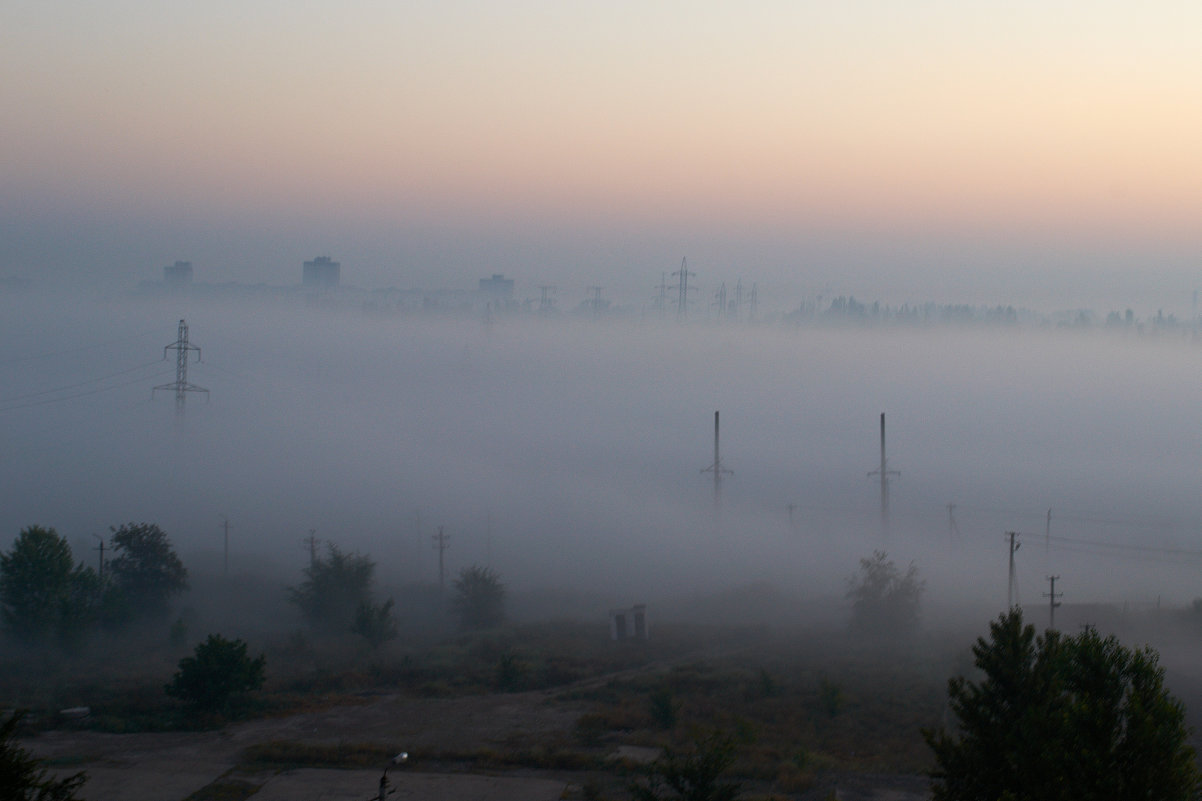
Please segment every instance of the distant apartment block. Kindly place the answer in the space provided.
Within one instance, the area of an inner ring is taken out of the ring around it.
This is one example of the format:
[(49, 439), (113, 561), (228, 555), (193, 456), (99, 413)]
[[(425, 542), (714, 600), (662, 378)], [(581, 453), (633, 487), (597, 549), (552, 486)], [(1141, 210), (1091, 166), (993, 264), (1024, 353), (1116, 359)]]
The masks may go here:
[(479, 279), (479, 291), (487, 294), (498, 300), (507, 302), (512, 301), (514, 292), (514, 280), (505, 278), (502, 274), (493, 274), (491, 278)]
[(339, 287), (340, 277), (340, 263), (332, 260), (329, 256), (320, 256), (311, 261), (304, 262), (303, 267), (302, 284), (303, 288), (320, 289), (330, 289)]
[(164, 284), (170, 288), (178, 288), (190, 286), (192, 282), (193, 274), (193, 267), (191, 262), (187, 261), (177, 261), (172, 265), (164, 267)]

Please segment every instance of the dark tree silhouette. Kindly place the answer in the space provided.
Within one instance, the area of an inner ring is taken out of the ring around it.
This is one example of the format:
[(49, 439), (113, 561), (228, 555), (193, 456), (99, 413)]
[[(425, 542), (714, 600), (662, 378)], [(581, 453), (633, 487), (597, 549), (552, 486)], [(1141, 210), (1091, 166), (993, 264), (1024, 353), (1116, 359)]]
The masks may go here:
[(94, 617), (100, 594), (101, 586), (95, 572), (80, 565), (74, 567), (70, 545), (52, 528), (30, 526), (20, 532), (10, 552), (0, 555), (0, 614), (7, 632), (21, 640), (32, 642), (56, 636), (69, 639), (81, 632)]
[(116, 528), (110, 528), (112, 545), (115, 557), (110, 564), (110, 574), (124, 614), (132, 617), (145, 616), (162, 616), (167, 612), (171, 598), (188, 588), (187, 572), (172, 546), (168, 535), (155, 524), (129, 523)]
[(903, 574), (884, 551), (874, 551), (873, 557), (860, 559), (860, 572), (849, 579), (848, 599), (852, 601), (852, 624), (855, 628), (876, 633), (898, 633), (912, 630), (918, 625), (922, 593), (926, 583), (918, 578), (918, 570), (912, 563)]
[(348, 631), (355, 627), (360, 609), (365, 606), (369, 611), (373, 610), (372, 585), (375, 564), (369, 557), (355, 553), (345, 553), (331, 543), (324, 557), (318, 557), (303, 573), (305, 578), (298, 586), (289, 588), (289, 597), (312, 627), (332, 631)]
[(459, 618), (461, 627), (466, 630), (476, 630), (497, 627), (505, 620), (505, 588), (497, 574), (489, 568), (474, 565), (461, 570), (454, 584), (455, 593), (452, 602), (453, 611)]
[(1012, 610), (991, 624), (989, 641), (979, 637), (972, 650), (983, 677), (978, 682), (959, 677), (949, 680), (950, 709), (957, 721), (954, 730), (926, 730), (922, 733), (935, 754), (937, 768), (932, 772), (934, 801), (979, 801), (985, 799), (1039, 799), (1043, 801), (1181, 801), (1198, 798), (1202, 787), (1181, 704), (1167, 693), (1156, 653), (1150, 649), (1132, 650), (1090, 629), (1072, 638), (1051, 630), (1037, 637), (1033, 626), (1023, 624), (1021, 610)]

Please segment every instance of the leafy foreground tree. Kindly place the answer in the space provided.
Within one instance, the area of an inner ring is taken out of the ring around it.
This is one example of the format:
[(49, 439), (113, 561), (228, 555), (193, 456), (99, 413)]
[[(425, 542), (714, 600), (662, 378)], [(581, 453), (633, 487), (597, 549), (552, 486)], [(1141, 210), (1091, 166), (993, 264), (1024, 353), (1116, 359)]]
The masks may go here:
[(0, 719), (0, 799), (7, 801), (77, 801), (76, 792), (88, 779), (82, 772), (60, 779), (49, 778), (40, 760), (34, 757), (16, 742), (17, 729), (23, 716), (21, 712), (11, 712), (7, 719)]
[(496, 627), (503, 623), (505, 618), (505, 588), (497, 574), (489, 568), (474, 566), (462, 569), (454, 583), (455, 594), (452, 600), (452, 608), (464, 630), (478, 630)]
[(0, 614), (6, 631), (22, 641), (36, 642), (55, 636), (68, 640), (80, 632), (94, 619), (101, 589), (99, 580), (94, 571), (81, 565), (75, 566), (69, 543), (52, 528), (30, 526), (20, 532), (10, 552), (0, 555)]
[(873, 557), (860, 559), (860, 572), (850, 578), (846, 597), (852, 601), (852, 626), (859, 630), (876, 633), (896, 633), (910, 631), (916, 628), (919, 622), (921, 599), (926, 583), (919, 579), (917, 567), (911, 564), (904, 573), (890, 559), (885, 551), (874, 551)]
[(645, 782), (632, 784), (630, 791), (636, 801), (733, 801), (739, 794), (741, 787), (738, 783), (723, 780), (723, 776), (733, 763), (736, 755), (733, 739), (719, 733), (713, 733), (695, 743), (689, 751), (679, 752), (665, 746), (662, 754), (649, 766)]
[(956, 731), (924, 730), (923, 735), (935, 754), (937, 768), (932, 772), (934, 801), (996, 801), (1000, 799), (1043, 801), (1182, 801), (1202, 796), (1202, 781), (1188, 742), (1184, 707), (1166, 691), (1157, 655), (1152, 649), (1131, 650), (1091, 629), (1071, 638), (1052, 630), (1036, 638), (1034, 626), (1023, 624), (1021, 611), (1013, 610), (990, 625), (990, 639), (979, 638), (972, 650), (984, 678), (974, 683), (960, 676), (949, 681), (950, 708), (957, 721)]
[(372, 587), (375, 564), (369, 557), (356, 553), (345, 553), (331, 543), (324, 557), (317, 558), (303, 573), (305, 577), (299, 586), (288, 588), (290, 600), (297, 605), (312, 628), (330, 631), (355, 631), (376, 645), (388, 638), (395, 629), (392, 618), (392, 600), (380, 605), (374, 604)]
[(144, 616), (161, 618), (168, 610), (171, 598), (187, 589), (187, 571), (174, 550), (167, 534), (155, 524), (129, 523), (117, 528), (110, 528), (112, 545), (115, 557), (110, 564), (111, 575), (122, 611), (115, 614), (131, 617)]
[(265, 676), (265, 655), (251, 659), (247, 653), (247, 644), (240, 639), (229, 640), (212, 633), (206, 640), (196, 646), (194, 655), (181, 659), (172, 682), (165, 687), (166, 694), (185, 702), (195, 711), (212, 713), (229, 711), (232, 704), (248, 693), (262, 688)]

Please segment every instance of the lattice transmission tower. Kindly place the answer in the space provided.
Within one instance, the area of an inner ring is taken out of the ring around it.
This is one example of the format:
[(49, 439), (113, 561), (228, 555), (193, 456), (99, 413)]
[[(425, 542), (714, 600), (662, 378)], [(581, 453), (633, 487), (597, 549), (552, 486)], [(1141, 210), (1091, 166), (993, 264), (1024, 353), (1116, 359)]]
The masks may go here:
[(157, 386), (152, 389), (152, 399), (156, 391), (163, 390), (174, 390), (176, 403), (176, 415), (177, 421), (182, 420), (184, 414), (186, 402), (186, 396), (188, 392), (201, 392), (208, 396), (209, 390), (200, 386), (189, 383), (187, 377), (188, 354), (190, 350), (196, 352), (198, 363), (201, 359), (201, 348), (189, 343), (189, 330), (185, 320), (181, 319), (179, 323), (176, 342), (165, 345), (163, 358), (167, 359), (167, 350), (177, 350), (176, 365), (176, 379), (174, 383), (166, 384)]

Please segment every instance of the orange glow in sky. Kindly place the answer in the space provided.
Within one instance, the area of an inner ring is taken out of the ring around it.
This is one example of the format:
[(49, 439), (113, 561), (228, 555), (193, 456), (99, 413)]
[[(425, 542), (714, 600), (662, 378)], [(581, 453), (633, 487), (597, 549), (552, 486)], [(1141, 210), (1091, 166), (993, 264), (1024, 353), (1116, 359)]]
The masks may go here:
[(112, 201), (138, 208), (276, 209), (436, 220), (458, 216), (526, 219), (695, 220), (776, 226), (836, 224), (946, 230), (962, 228), (1122, 230), (1180, 236), (1196, 229), (1202, 206), (1202, 66), (1193, 39), (1202, 26), (1202, 5), (1163, 1), (1135, 9), (1119, 2), (915, 3), (655, 3), (451, 2), (308, 4), (216, 2), (182, 10), (129, 0), (98, 10), (19, 2), (0, 9), (0, 101), (5, 111), (0, 181), (8, 193)]

